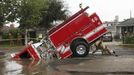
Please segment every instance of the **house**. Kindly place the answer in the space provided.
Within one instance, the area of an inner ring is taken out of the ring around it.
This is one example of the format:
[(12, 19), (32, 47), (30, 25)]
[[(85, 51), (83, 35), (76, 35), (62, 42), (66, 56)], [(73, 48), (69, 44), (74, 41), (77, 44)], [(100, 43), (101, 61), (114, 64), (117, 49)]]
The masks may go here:
[(106, 28), (108, 29), (108, 31), (112, 33), (112, 36), (115, 36), (116, 34), (116, 25), (117, 23), (113, 21), (108, 21), (110, 22), (107, 21), (103, 23)]
[(104, 26), (108, 29), (108, 31), (112, 33), (113, 39), (116, 35), (116, 27), (119, 23), (119, 16), (115, 16), (115, 19), (112, 21), (107, 21), (103, 22)]
[(120, 36), (120, 40), (124, 35), (128, 34), (132, 34), (130, 35), (134, 34), (134, 18), (130, 18), (128, 19), (127, 19), (119, 23), (116, 27), (116, 34)]

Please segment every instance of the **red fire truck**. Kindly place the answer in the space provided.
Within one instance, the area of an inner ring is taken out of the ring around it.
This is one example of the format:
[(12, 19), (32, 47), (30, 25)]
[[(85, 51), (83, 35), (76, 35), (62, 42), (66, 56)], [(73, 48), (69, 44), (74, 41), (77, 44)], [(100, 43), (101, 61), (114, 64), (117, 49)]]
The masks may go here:
[(85, 7), (87, 8), (82, 9), (76, 13), (68, 19), (59, 25), (55, 27), (48, 31), (47, 37), (40, 42), (41, 43), (32, 44), (28, 46), (23, 50), (20, 53), (12, 55), (13, 58), (23, 58), (23, 55), (25, 58), (25, 55), (30, 58), (31, 57), (37, 60), (41, 58), (40, 54), (41, 55), (39, 50), (42, 50), (37, 48), (43, 43), (47, 45), (47, 49), (44, 50), (48, 52), (48, 54), (52, 52), (50, 51), (54, 51), (59, 54), (59, 57), (63, 59), (71, 56), (71, 55), (75, 57), (84, 57), (88, 55), (90, 47), (90, 45), (96, 41), (99, 38), (107, 32), (107, 29), (103, 26), (101, 21), (99, 17), (98, 17), (96, 13), (94, 13), (90, 15), (86, 12), (85, 11), (90, 7)]

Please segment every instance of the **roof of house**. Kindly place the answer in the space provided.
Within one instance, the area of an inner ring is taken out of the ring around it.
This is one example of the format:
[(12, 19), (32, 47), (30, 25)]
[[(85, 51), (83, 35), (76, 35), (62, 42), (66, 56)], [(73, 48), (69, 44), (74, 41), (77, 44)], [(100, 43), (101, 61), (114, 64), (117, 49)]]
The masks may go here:
[(129, 18), (131, 19), (126, 19), (126, 20), (119, 23), (118, 26), (134, 26), (134, 18)]

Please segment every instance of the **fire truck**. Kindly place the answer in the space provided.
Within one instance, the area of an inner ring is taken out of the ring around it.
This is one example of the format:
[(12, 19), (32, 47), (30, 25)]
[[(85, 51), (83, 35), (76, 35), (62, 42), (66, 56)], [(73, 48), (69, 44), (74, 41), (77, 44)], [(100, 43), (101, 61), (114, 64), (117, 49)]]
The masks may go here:
[[(16, 59), (27, 58), (32, 58), (36, 60), (38, 60), (42, 58), (44, 58), (43, 55), (43, 53), (45, 57), (45, 53), (48, 57), (48, 55), (53, 56), (54, 53), (58, 54), (58, 57), (61, 59), (67, 58), (71, 56), (78, 57), (84, 57), (88, 55), (90, 50), (90, 46), (99, 38), (106, 33), (107, 33), (107, 30), (103, 25), (100, 19), (96, 13), (90, 15), (85, 11), (90, 7), (86, 6), (88, 7), (83, 8), (73, 15), (68, 19), (59, 25), (56, 26), (49, 30), (47, 34), (47, 37), (45, 37), (38, 43), (34, 43), (29, 45), (24, 49), (20, 52), (15, 54), (12, 54), (12, 58)], [(46, 48), (42, 49), (41, 47), (44, 43)]]

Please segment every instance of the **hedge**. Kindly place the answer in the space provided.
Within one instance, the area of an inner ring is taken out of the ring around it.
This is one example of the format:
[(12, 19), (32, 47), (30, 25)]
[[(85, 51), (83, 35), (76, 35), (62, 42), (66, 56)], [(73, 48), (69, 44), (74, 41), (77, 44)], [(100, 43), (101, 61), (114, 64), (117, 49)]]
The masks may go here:
[(126, 36), (124, 40), (124, 43), (127, 44), (134, 44), (134, 36)]

